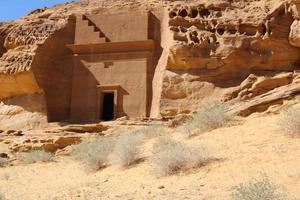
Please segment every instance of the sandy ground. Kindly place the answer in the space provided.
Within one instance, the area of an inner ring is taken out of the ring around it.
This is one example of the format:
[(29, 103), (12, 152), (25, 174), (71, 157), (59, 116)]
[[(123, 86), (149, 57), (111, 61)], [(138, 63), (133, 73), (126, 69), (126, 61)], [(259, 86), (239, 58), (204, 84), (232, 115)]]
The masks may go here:
[[(221, 159), (201, 168), (188, 172), (158, 179), (153, 173), (149, 160), (126, 169), (112, 166), (95, 173), (89, 173), (85, 171), (83, 165), (67, 156), (59, 156), (54, 163), (40, 163), (28, 165), (22, 164), (4, 168), (0, 168), (0, 191), (10, 200), (68, 200), (72, 199), (81, 200), (101, 200), (116, 199), (125, 200), (134, 199), (138, 200), (155, 199), (172, 200), (176, 199), (219, 200), (229, 200), (233, 187), (242, 182), (259, 177), (264, 173), (275, 183), (283, 186), (285, 190), (296, 197), (300, 198), (300, 138), (294, 138), (279, 131), (276, 122), (278, 116), (274, 115), (266, 117), (258, 117), (245, 119), (238, 125), (212, 131), (190, 139), (184, 139), (188, 142), (206, 144), (212, 155)], [(182, 138), (177, 134), (173, 133), (173, 137)], [(160, 186), (165, 186), (162, 190)]]

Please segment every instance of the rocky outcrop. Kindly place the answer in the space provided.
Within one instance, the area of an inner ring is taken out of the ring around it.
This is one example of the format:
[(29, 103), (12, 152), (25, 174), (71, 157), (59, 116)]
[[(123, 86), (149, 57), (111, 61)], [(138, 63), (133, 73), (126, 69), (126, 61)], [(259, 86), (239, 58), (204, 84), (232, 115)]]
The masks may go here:
[(34, 12), (30, 14), (22, 19), (10, 22), (3, 23), (0, 27), (0, 34), (3, 42), (2, 44), (3, 54), (0, 59), (0, 73), (5, 74), (16, 74), (22, 72), (29, 71), (38, 45), (42, 44), (47, 38), (57, 30), (65, 26), (67, 16), (62, 15), (57, 19), (50, 16), (46, 17), (41, 13), (46, 12), (51, 12), (45, 9), (44, 12), (40, 11), (40, 13), (33, 16)]
[(73, 132), (80, 133), (99, 133), (105, 131), (109, 129), (109, 126), (101, 124), (89, 124), (87, 125), (70, 125), (61, 128), (61, 131)]
[(32, 95), (19, 96), (12, 98), (6, 100), (0, 103), (0, 130), (23, 130), (42, 129), (47, 126), (47, 120), (44, 102), (44, 96), (40, 94), (30, 94)]
[(23, 72), (16, 74), (11, 75), (5, 74), (0, 74), (1, 85), (0, 90), (0, 99), (2, 99), (19, 96), (25, 95), (29, 94), (42, 93), (43, 90), (39, 87), (35, 80), (33, 73), (29, 71), (30, 72)]
[[(252, 100), (259, 99), (264, 95), (275, 92), (276, 98), (296, 95), (297, 92), (287, 92), (281, 91), (294, 86), (300, 61), (300, 30), (299, 19), (300, 2), (295, 0), (258, 1), (246, 0), (240, 1), (210, 0), (182, 2), (162, 1), (134, 1), (126, 2), (119, 0), (113, 2), (94, 0), (82, 4), (74, 2), (36, 10), (19, 20), (10, 22), (0, 23), (0, 100), (6, 102), (1, 106), (18, 106), (30, 115), (35, 114), (46, 118), (48, 112), (55, 112), (56, 118), (47, 121), (63, 121), (69, 118), (69, 108), (72, 76), (72, 62), (68, 56), (72, 53), (64, 46), (73, 40), (74, 15), (125, 12), (132, 12), (138, 10), (146, 10), (156, 13), (161, 23), (161, 46), (163, 50), (154, 74), (153, 89), (152, 117), (173, 117), (179, 114), (186, 114), (198, 109), (203, 101), (220, 99), (224, 101), (241, 102), (241, 106)], [(17, 99), (13, 105), (9, 99), (26, 97), (37, 95), (41, 97), (35, 104), (39, 104), (44, 109), (28, 111)], [(6, 113), (1, 118), (7, 120), (11, 116)], [(254, 108), (246, 113), (256, 112)], [(276, 92), (279, 87), (281, 92)]]
[(232, 105), (231, 111), (232, 113), (237, 114), (241, 116), (248, 116), (253, 113), (256, 112), (263, 112), (267, 110), (270, 106), (275, 105), (282, 104), (284, 99), (289, 99), (294, 96), (299, 95), (300, 95), (300, 83), (296, 83), (294, 84), (290, 84), (285, 86), (279, 87), (264, 94), (255, 97), (250, 100), (246, 101), (244, 101), (233, 106)]
[[(45, 8), (36, 10), (19, 20), (4, 23), (0, 25), (0, 55), (0, 101), (4, 99), (6, 107), (11, 105), (9, 99), (17, 97), (21, 98), (30, 95), (39, 95), (44, 97), (39, 99), (40, 104), (44, 106), (43, 113), (38, 110), (34, 110), (26, 114), (31, 115), (32, 112), (42, 116), (43, 119), (47, 118), (47, 113), (50, 107), (56, 103), (51, 100), (45, 101), (49, 95), (49, 91), (45, 92), (48, 87), (52, 87), (54, 92), (59, 93), (54, 97), (57, 99), (64, 99), (68, 85), (67, 79), (68, 73), (61, 71), (59, 63), (64, 63), (64, 58), (61, 52), (66, 51), (65, 44), (70, 42), (64, 41), (64, 36), (60, 40), (55, 38), (58, 32), (69, 26), (69, 20), (75, 9), (77, 9), (76, 5), (81, 5), (78, 3), (72, 3), (55, 6), (51, 9)], [(69, 109), (63, 105), (61, 106), (57, 104), (57, 108), (60, 112), (63, 119), (65, 116), (65, 109)], [(66, 89), (62, 92), (53, 86), (53, 82), (59, 84)], [(72, 42), (72, 37), (65, 33), (65, 37), (69, 37)], [(45, 75), (45, 66), (47, 62), (48, 68)], [(20, 101), (19, 104), (13, 104), (12, 106), (17, 105), (22, 106)], [(4, 118), (8, 119), (12, 116), (8, 115)], [(66, 102), (69, 100), (65, 98), (62, 102)], [(71, 71), (65, 67), (66, 71)], [(3, 122), (8, 123), (5, 119)]]
[[(161, 114), (166, 117), (199, 109), (199, 107), (204, 99), (219, 99), (228, 101), (236, 98), (242, 101), (256, 97), (281, 86), (289, 84), (293, 81), (293, 71), (299, 69), (300, 49), (296, 48), (298, 40), (298, 21), (296, 17), (296, 4), (285, 1), (270, 2), (260, 1), (241, 1), (223, 2), (217, 3), (206, 3), (189, 6), (182, 5), (170, 8), (169, 13), (169, 28), (173, 35), (173, 43), (170, 49), (163, 84), (161, 107)], [(240, 91), (234, 97), (226, 98), (226, 90), (233, 90), (237, 87)], [(255, 82), (250, 84), (251, 80)]]
[(289, 41), (291, 45), (296, 47), (300, 47), (300, 21), (298, 20), (294, 20), (293, 24), (291, 25), (291, 29), (289, 37)]
[(248, 100), (255, 97), (268, 92), (279, 87), (285, 86), (291, 84), (292, 84), (293, 80), (297, 73), (286, 73), (276, 74), (276, 72), (273, 76), (269, 72), (268, 76), (256, 76), (253, 74), (249, 75), (236, 89), (229, 94), (225, 95), (224, 100), (227, 101), (233, 99), (244, 100)]
[(38, 139), (33, 139), (35, 138), (29, 139), (13, 141), (15, 142), (9, 145), (11, 146), (9, 147), (12, 152), (27, 152), (35, 150), (42, 150), (48, 152), (55, 152), (60, 149), (63, 149), (68, 146), (77, 144), (81, 142), (81, 137), (79, 136), (59, 136), (55, 137), (50, 137), (43, 139), (44, 138)]

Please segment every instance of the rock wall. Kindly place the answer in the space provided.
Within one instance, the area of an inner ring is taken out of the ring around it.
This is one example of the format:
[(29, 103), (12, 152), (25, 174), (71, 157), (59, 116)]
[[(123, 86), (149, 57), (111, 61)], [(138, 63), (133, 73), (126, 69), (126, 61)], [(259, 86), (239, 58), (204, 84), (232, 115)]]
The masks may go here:
[[(271, 81), (279, 74), (286, 72), (290, 72), (290, 78), (293, 71), (299, 69), (300, 50), (290, 43), (291, 40), (297, 43), (297, 32), (298, 20), (294, 18), (295, 14), (292, 9), (292, 4), (283, 1), (269, 4), (264, 1), (236, 1), (232, 2), (224, 2), (212, 4), (202, 4), (189, 6), (181, 5), (169, 8), (169, 28), (173, 35), (174, 44), (170, 47), (165, 74), (163, 79), (162, 94), (160, 110), (162, 116), (167, 117), (182, 113), (187, 113), (199, 109), (203, 101), (212, 100), (231, 100), (237, 97), (227, 92), (242, 84), (244, 80), (252, 79), (250, 77), (262, 76)], [(291, 83), (291, 79), (263, 89), (257, 93), (263, 93), (285, 84)], [(290, 29), (291, 25), (294, 30), (294, 34), (290, 34)], [(290, 35), (295, 35), (292, 40)], [(253, 96), (254, 94), (248, 91)]]
[[(55, 6), (51, 9), (38, 9), (18, 20), (0, 23), (0, 102), (2, 100), (0, 116), (0, 129), (26, 129), (42, 127), (47, 121), (47, 113), (45, 93), (45, 87), (41, 84), (33, 70), (37, 63), (36, 58), (40, 56), (41, 47), (48, 39), (52, 35), (58, 30), (63, 29), (66, 25), (69, 17), (73, 12), (74, 3)], [(57, 52), (57, 46), (53, 45), (52, 49), (47, 50)], [(24, 104), (24, 99), (27, 99), (27, 105)], [(28, 109), (28, 103), (31, 104), (31, 108)]]
[(44, 100), (44, 96), (41, 94), (28, 94), (30, 95), (19, 96), (5, 100), (0, 103), (0, 130), (21, 130), (40, 129), (44, 128), (47, 124), (47, 119), (45, 115), (46, 111), (45, 110), (45, 105), (43, 104)]
[(29, 72), (21, 72), (17, 74), (10, 75), (4, 74), (0, 74), (1, 85), (0, 90), (0, 99), (5, 99), (11, 97), (20, 96), (28, 94), (41, 93), (43, 92), (41, 88), (36, 84), (35, 78), (32, 72), (28, 71)]
[[(140, 1), (136, 0), (126, 2), (122, 0), (108, 1), (95, 0), (85, 4), (73, 2), (56, 6), (50, 9), (45, 8), (36, 10), (19, 20), (4, 23), (0, 23), (0, 100), (6, 100), (5, 106), (18, 106), (26, 110), (22, 103), (18, 105), (17, 100), (11, 105), (6, 101), (12, 98), (36, 94), (43, 97), (36, 101), (43, 109), (33, 111), (47, 116), (49, 121), (55, 121), (68, 120), (70, 113), (70, 92), (72, 72), (71, 61), (68, 56), (70, 52), (65, 48), (65, 44), (73, 43), (74, 37), (73, 33), (74, 26), (73, 15), (106, 13), (107, 14), (122, 13), (148, 10), (152, 12), (160, 22), (160, 55), (157, 55), (157, 64), (153, 79), (151, 117), (170, 117), (182, 113), (189, 113), (198, 109), (203, 101), (212, 100), (221, 100), (241, 103), (250, 101), (281, 87), (287, 88), (299, 80), (300, 48), (299, 1), (277, 0), (268, 1), (260, 0), (227, 1), (223, 0), (181, 1)], [(260, 111), (266, 110), (270, 103), (260, 107)], [(255, 112), (255, 106), (251, 111)]]
[(68, 21), (64, 28), (60, 29), (56, 31), (41, 45), (39, 45), (36, 51), (36, 55), (31, 66), (31, 69), (34, 74), (38, 84), (44, 90), (46, 102), (47, 113), (48, 121), (61, 121), (70, 119), (70, 110), (72, 85), (73, 65), (72, 54), (71, 50), (66, 47), (67, 44), (74, 44), (75, 22), (75, 18), (71, 17)]

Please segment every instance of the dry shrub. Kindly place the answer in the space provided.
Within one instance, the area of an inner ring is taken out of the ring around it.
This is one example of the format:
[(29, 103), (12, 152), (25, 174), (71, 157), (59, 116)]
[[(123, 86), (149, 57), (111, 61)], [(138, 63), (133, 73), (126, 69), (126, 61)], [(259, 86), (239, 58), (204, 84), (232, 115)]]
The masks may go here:
[(233, 200), (292, 200), (288, 195), (280, 191), (279, 190), (278, 186), (277, 186), (271, 182), (270, 181), (265, 175), (264, 177), (258, 180), (254, 179), (245, 184), (241, 184), (235, 188), (233, 193), (232, 196)]
[(145, 139), (144, 135), (138, 134), (127, 134), (122, 136), (121, 136), (117, 139), (115, 147), (111, 157), (112, 161), (110, 161), (114, 164), (120, 165), (125, 167), (131, 165), (135, 163), (139, 160), (141, 159), (142, 148), (141, 147)]
[(148, 126), (137, 131), (136, 134), (140, 134), (145, 136), (145, 138), (149, 139), (165, 135), (167, 132), (166, 127), (164, 125), (158, 124), (154, 124), (149, 126)]
[(130, 131), (127, 133), (116, 138), (116, 145), (114, 146), (114, 150), (111, 157), (111, 163), (120, 165), (125, 167), (133, 164), (140, 160), (141, 160), (141, 155), (143, 151), (142, 146), (145, 141), (165, 134), (166, 130), (164, 126), (162, 125), (151, 125), (134, 131)]
[(0, 191), (0, 200), (5, 200), (6, 199), (4, 195), (4, 193), (3, 195)]
[(283, 111), (279, 118), (278, 124), (281, 130), (289, 134), (300, 137), (300, 107), (291, 107)]
[(109, 155), (112, 151), (114, 147), (115, 141), (115, 139), (111, 137), (106, 137), (102, 138), (99, 138), (93, 141), (86, 141), (76, 146), (72, 153), (72, 156), (81, 161), (83, 161), (88, 171), (95, 171), (107, 166), (109, 162), (108, 157)]
[(122, 134), (121, 136), (111, 137), (105, 137), (99, 138), (93, 141), (89, 141), (83, 142), (75, 147), (72, 153), (73, 157), (78, 160), (83, 161), (86, 167), (90, 171), (95, 171), (108, 166), (108, 165), (113, 164), (122, 165), (120, 166), (126, 167), (131, 165), (142, 159), (142, 146), (144, 142), (148, 139), (155, 137), (164, 133), (164, 127), (159, 125), (150, 125), (150, 126), (136, 130), (128, 130), (124, 132), (115, 134)]
[(3, 167), (7, 165), (8, 164), (8, 160), (5, 158), (0, 158), (0, 167)]
[(204, 147), (200, 146), (197, 147), (193, 146), (188, 146), (184, 143), (173, 140), (167, 137), (159, 138), (157, 142), (153, 146), (153, 155), (151, 160), (153, 165), (154, 171), (158, 176), (162, 176), (174, 174), (176, 173), (203, 165), (210, 160), (207, 151)]
[(24, 153), (23, 156), (23, 161), (28, 164), (40, 162), (50, 162), (54, 160), (54, 154), (48, 152), (42, 151), (33, 151), (29, 153)]
[(10, 175), (7, 173), (5, 173), (0, 176), (0, 180), (9, 180), (10, 179)]
[(195, 133), (201, 133), (213, 130), (222, 127), (228, 123), (232, 118), (232, 116), (227, 112), (228, 108), (228, 104), (219, 102), (215, 101), (217, 102), (207, 103), (203, 104), (199, 112), (196, 113), (185, 123), (177, 129), (181, 132), (188, 133), (189, 136), (191, 136)]

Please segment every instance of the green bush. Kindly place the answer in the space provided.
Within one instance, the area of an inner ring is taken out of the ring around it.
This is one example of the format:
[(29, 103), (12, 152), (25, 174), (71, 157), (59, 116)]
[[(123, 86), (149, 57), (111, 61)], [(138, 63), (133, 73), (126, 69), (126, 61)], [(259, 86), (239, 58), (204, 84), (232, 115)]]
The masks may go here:
[(54, 154), (48, 152), (42, 151), (33, 151), (29, 153), (24, 153), (23, 156), (23, 161), (28, 164), (40, 162), (50, 162), (54, 160)]
[(181, 126), (177, 129), (181, 132), (188, 133), (189, 137), (190, 136), (196, 133), (201, 133), (206, 132), (222, 127), (228, 123), (232, 118), (232, 117), (228, 112), (228, 104), (226, 103), (217, 102), (213, 102), (211, 103), (207, 103), (203, 104), (200, 110), (196, 113), (188, 120)]

